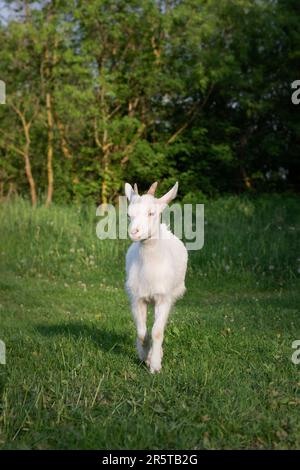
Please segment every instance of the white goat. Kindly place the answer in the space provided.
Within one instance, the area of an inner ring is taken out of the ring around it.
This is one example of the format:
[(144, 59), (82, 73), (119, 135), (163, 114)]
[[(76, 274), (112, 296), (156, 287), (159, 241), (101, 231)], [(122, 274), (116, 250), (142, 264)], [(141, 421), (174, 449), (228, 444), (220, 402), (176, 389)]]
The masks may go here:
[[(132, 189), (131, 184), (125, 183), (125, 193), (129, 201), (128, 214), (130, 218), (129, 234), (134, 243), (129, 247), (126, 258), (126, 287), (131, 303), (133, 317), (137, 328), (137, 349), (139, 358), (147, 363), (152, 373), (160, 371), (163, 353), (162, 346), (165, 328), (171, 307), (177, 299), (185, 293), (185, 277), (187, 265), (187, 251), (183, 243), (172, 233), (168, 229), (165, 224), (160, 224), (161, 214), (164, 208), (176, 197), (178, 189), (178, 183), (166, 194), (157, 200), (154, 195), (158, 183), (153, 183), (147, 194), (139, 196), (136, 184)], [(147, 303), (155, 303), (155, 316), (152, 331), (152, 345), (150, 348), (150, 341), (147, 332)]]

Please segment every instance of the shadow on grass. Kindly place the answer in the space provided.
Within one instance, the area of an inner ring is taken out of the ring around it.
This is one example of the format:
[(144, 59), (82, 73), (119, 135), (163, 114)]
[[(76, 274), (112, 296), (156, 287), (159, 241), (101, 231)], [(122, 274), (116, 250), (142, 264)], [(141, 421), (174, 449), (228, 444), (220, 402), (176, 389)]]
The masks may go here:
[(92, 341), (93, 343), (103, 351), (108, 352), (112, 352), (116, 354), (130, 354), (130, 350), (132, 346), (130, 339), (127, 335), (117, 333), (112, 331), (101, 329), (95, 326), (74, 322), (64, 323), (51, 325), (39, 324), (35, 328), (41, 335), (50, 337), (59, 336), (67, 338), (73, 337), (75, 339), (81, 339), (85, 338)]

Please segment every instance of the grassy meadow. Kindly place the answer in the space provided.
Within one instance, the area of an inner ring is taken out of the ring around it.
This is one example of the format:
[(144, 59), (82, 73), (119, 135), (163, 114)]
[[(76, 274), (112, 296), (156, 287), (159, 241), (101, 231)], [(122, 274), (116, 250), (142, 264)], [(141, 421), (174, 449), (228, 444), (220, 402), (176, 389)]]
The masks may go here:
[(32, 210), (26, 202), (18, 200), (0, 205), (0, 337), (7, 347), (7, 365), (0, 365), (0, 447), (4, 449), (237, 449), (300, 449), (300, 366), (292, 363), (292, 342), (300, 338), (299, 293), (299, 199), (293, 196), (272, 195), (257, 198), (225, 197), (205, 204), (205, 244), (201, 251), (189, 253), (186, 296), (175, 305), (166, 332), (164, 361), (161, 373), (153, 376), (137, 358), (134, 345), (135, 331), (124, 289), (124, 261), (128, 241), (100, 241), (95, 234), (97, 219), (94, 208), (89, 206), (73, 207), (54, 206), (49, 209), (42, 207)]

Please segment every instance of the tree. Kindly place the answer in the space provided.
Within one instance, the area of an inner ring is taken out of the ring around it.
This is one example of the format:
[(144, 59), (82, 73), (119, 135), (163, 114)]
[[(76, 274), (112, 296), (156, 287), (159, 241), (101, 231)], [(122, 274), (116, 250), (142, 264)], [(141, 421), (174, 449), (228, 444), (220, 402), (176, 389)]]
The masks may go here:
[(216, 0), (99, 0), (68, 2), (64, 0), (42, 0), (37, 2), (29, 1), (5, 2), (13, 14), (0, 23), (0, 78), (6, 82), (8, 93), (8, 106), (0, 106), (0, 172), (3, 192), (12, 187), (21, 194), (27, 194), (29, 185), (32, 203), (36, 204), (38, 196), (49, 206), (53, 200), (110, 202), (123, 191), (124, 179), (140, 181), (141, 190), (157, 179), (162, 180), (162, 190), (180, 178), (181, 194), (216, 195), (223, 192), (257, 191), (295, 189), (299, 181), (298, 163), (300, 126), (298, 108), (291, 103), (291, 83), (299, 77), (300, 26), (297, 20), (299, 8), (297, 0), (239, 0), (223, 2)]

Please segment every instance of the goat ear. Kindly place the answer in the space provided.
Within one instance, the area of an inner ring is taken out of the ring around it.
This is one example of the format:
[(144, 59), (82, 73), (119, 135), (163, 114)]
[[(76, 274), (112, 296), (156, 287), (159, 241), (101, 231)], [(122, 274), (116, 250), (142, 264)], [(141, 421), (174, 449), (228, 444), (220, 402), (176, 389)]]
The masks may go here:
[(158, 203), (161, 204), (163, 209), (176, 197), (178, 189), (178, 182), (176, 182), (176, 183), (169, 192), (168, 191), (165, 195), (158, 199), (157, 200)]
[(132, 187), (129, 183), (125, 183), (125, 194), (129, 202), (130, 202), (131, 199), (134, 193), (134, 191)]
[(147, 193), (148, 194), (153, 195), (154, 197), (156, 189), (158, 184), (158, 182), (154, 182), (150, 187)]
[(138, 191), (138, 187), (136, 183), (134, 185), (134, 191), (136, 195), (139, 195)]

